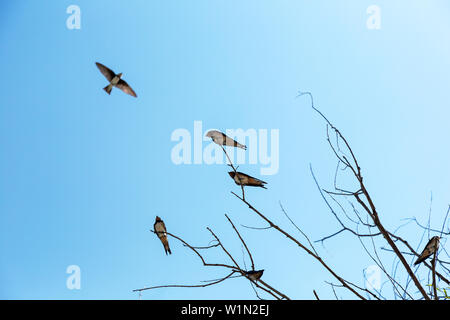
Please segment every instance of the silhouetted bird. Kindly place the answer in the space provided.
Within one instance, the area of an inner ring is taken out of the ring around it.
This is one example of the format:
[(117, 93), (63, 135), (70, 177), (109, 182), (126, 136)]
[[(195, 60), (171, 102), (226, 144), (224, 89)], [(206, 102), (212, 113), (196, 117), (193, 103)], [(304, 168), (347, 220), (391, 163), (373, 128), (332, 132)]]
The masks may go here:
[(125, 81), (121, 79), (122, 75), (122, 73), (116, 74), (112, 70), (105, 66), (100, 63), (96, 62), (96, 64), (101, 73), (102, 73), (109, 82), (109, 84), (104, 88), (103, 89), (109, 94), (110, 94), (113, 87), (117, 87), (118, 88), (124, 92), (134, 97), (137, 97), (136, 93), (133, 90)]
[(169, 254), (171, 254), (171, 252), (168, 241), (167, 235), (167, 231), (164, 223), (162, 219), (161, 221), (161, 218), (157, 216), (154, 225), (154, 231), (157, 235), (163, 244), (166, 255)]
[(212, 130), (207, 132), (206, 136), (212, 138), (213, 142), (219, 145), (223, 145), (237, 147), (246, 150), (247, 148), (246, 146), (239, 143), (231, 138), (227, 136), (223, 133), (219, 131), (215, 130)]
[(246, 276), (251, 280), (255, 281), (260, 279), (262, 277), (264, 270), (260, 270), (256, 271), (254, 270), (252, 271), (248, 271), (246, 272)]
[(435, 236), (431, 238), (425, 247), (423, 251), (419, 257), (414, 264), (415, 265), (419, 264), (424, 261), (432, 255), (437, 251), (439, 247), (439, 242), (440, 238), (439, 236)]
[(263, 185), (268, 183), (240, 172), (236, 172), (232, 171), (228, 172), (231, 178), (234, 180), (237, 185), (250, 186), (259, 187), (267, 189), (267, 188)]

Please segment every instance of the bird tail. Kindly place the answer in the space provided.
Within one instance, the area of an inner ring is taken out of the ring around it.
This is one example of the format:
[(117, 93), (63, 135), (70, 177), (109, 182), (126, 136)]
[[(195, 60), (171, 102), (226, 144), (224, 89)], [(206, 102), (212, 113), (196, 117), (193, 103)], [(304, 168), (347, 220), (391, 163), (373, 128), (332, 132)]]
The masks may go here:
[(163, 244), (166, 255), (169, 254), (171, 254), (171, 249), (170, 251), (169, 243), (167, 237), (163, 237), (162, 239), (161, 237), (161, 240)]
[(418, 265), (419, 264), (425, 260), (427, 258), (423, 257), (419, 257), (414, 264), (414, 266)]
[(240, 148), (244, 150), (248, 149), (247, 148), (246, 146), (234, 140), (230, 139), (231, 141), (227, 140), (229, 139), (228, 137), (226, 142), (225, 140), (225, 145), (228, 145)]
[(105, 90), (109, 95), (111, 93), (113, 85), (112, 87), (112, 84), (109, 84), (109, 85), (103, 88), (103, 90)]
[(166, 255), (169, 254), (171, 254), (171, 251), (168, 243), (167, 242), (164, 246), (165, 251)]
[(236, 146), (239, 148), (244, 149), (242, 150), (247, 150), (247, 146), (243, 145), (239, 143), (238, 142)]

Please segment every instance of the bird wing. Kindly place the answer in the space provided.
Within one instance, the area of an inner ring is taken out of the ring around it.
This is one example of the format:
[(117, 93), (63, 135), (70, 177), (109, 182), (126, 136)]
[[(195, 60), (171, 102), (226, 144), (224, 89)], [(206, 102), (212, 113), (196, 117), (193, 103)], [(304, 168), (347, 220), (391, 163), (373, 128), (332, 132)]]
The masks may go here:
[[(238, 184), (240, 184), (250, 186), (257, 186), (265, 188), (267, 188), (263, 185), (268, 183), (266, 182), (261, 180), (250, 176), (246, 174), (239, 172), (237, 174), (237, 179), (235, 176), (235, 182)], [(239, 180), (240, 183), (237, 182), (236, 180)]]
[(171, 251), (169, 246), (166, 228), (164, 223), (162, 220), (158, 220), (160, 221), (155, 222), (154, 226), (154, 230), (162, 243), (166, 254), (171, 254)]
[(434, 237), (427, 243), (425, 251), (426, 249), (430, 254), (434, 254), (434, 252), (438, 249), (439, 243), (437, 239), (437, 238)]
[(220, 145), (224, 145), (236, 147), (246, 150), (247, 148), (246, 146), (239, 143), (233, 139), (221, 132), (216, 130), (212, 130), (208, 132), (207, 132), (206, 136), (212, 138), (214, 142)]
[(229, 137), (224, 134), (222, 134), (223, 136), (224, 145), (230, 146), (237, 147), (241, 148), (245, 150), (247, 148), (246, 146), (241, 144), (233, 139)]
[(167, 236), (165, 236), (165, 237), (161, 239), (162, 243), (163, 243), (166, 255), (169, 254), (171, 254), (170, 246), (169, 245)]
[(422, 252), (419, 257), (415, 263), (415, 265), (421, 263), (433, 254), (435, 249), (435, 239), (433, 238), (429, 240), (429, 241)]
[(234, 176), (235, 183), (237, 183), (239, 185), (247, 185), (249, 181), (249, 176), (245, 174), (237, 172)]
[(248, 184), (251, 185), (258, 185), (256, 186), (267, 184), (267, 182), (261, 180), (250, 176), (248, 176)]
[(164, 223), (161, 219), (160, 221), (156, 222), (154, 226), (154, 228), (157, 233), (158, 237), (163, 237), (167, 231)]
[(134, 97), (137, 97), (136, 93), (134, 91), (127, 83), (127, 82), (121, 79), (120, 79), (116, 86), (116, 87), (120, 89), (124, 92)]
[(110, 83), (115, 76), (115, 74), (112, 70), (100, 63), (96, 62), (96, 64), (101, 73), (102, 73)]
[(257, 271), (256, 270), (255, 275), (256, 280), (258, 280), (262, 277), (263, 271)]

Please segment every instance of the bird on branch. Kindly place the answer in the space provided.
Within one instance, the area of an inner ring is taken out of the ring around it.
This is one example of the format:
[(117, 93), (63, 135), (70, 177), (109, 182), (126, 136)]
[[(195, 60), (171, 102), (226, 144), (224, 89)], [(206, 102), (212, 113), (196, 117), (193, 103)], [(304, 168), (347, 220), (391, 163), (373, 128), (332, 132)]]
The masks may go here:
[(219, 145), (237, 147), (246, 150), (247, 148), (246, 146), (241, 144), (233, 139), (227, 136), (223, 133), (219, 131), (215, 130), (212, 130), (207, 132), (206, 137), (210, 137), (214, 143), (215, 143)]
[(229, 173), (230, 177), (234, 180), (237, 185), (245, 186), (249, 186), (260, 187), (266, 189), (267, 189), (264, 185), (268, 183), (258, 179), (250, 176), (241, 172), (237, 172), (231, 171), (227, 173)]
[(258, 271), (253, 270), (252, 271), (248, 271), (245, 273), (247, 277), (251, 280), (255, 281), (260, 279), (262, 277), (264, 270), (256, 270)]
[(168, 241), (167, 235), (167, 231), (165, 225), (163, 221), (160, 217), (157, 216), (154, 225), (154, 233), (156, 233), (158, 237), (161, 241), (164, 247), (164, 248), (166, 255), (171, 253), (171, 252)]
[(437, 251), (439, 247), (439, 242), (440, 238), (439, 236), (435, 236), (431, 238), (427, 244), (419, 257), (414, 264), (415, 265), (417, 265), (424, 261), (431, 256)]

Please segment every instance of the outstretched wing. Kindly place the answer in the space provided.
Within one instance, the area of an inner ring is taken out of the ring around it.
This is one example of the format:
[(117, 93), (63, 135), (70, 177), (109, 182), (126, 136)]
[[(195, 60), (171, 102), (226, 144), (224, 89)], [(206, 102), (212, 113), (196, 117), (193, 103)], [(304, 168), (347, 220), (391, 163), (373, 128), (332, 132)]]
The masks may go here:
[(96, 62), (96, 64), (101, 73), (102, 73), (109, 82), (114, 78), (115, 74), (112, 70), (105, 66), (100, 63)]
[(116, 86), (116, 87), (120, 89), (124, 92), (134, 97), (137, 97), (136, 93), (134, 91), (127, 83), (127, 82), (121, 79), (120, 79)]

